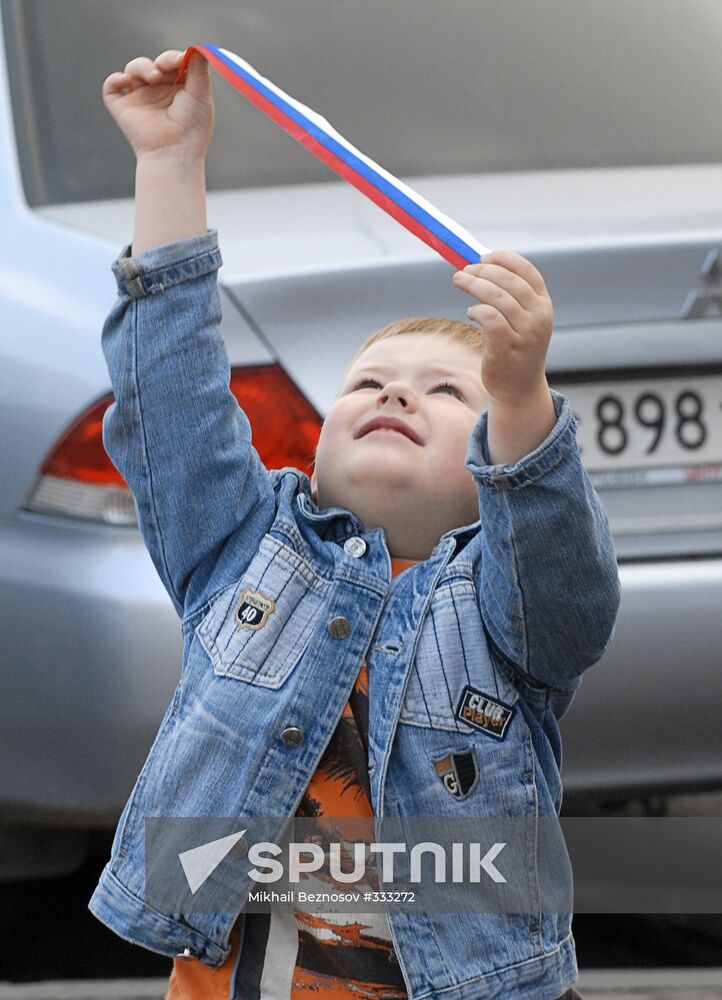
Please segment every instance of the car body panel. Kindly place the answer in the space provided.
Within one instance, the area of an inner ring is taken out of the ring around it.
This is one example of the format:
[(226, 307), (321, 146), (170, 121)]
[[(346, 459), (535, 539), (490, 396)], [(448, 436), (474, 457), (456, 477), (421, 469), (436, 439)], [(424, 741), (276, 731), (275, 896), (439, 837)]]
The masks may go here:
[[(22, 508), (44, 457), (67, 425), (110, 389), (99, 334), (116, 292), (109, 264), (132, 235), (132, 201), (126, 198), (29, 207), (23, 191), (3, 51), (0, 45), (0, 196), (5, 236), (0, 253), (0, 418), (3, 470), (0, 480), (0, 604), (4, 637), (0, 775), (0, 816), (111, 826), (121, 810), (178, 680), (181, 659), (178, 621), (136, 530), (30, 513)], [(720, 278), (709, 262), (722, 248), (722, 165), (714, 164), (558, 169), (403, 178), (489, 246), (514, 248), (538, 263), (553, 296), (556, 328), (547, 363), (551, 385), (560, 387), (590, 373), (722, 370)], [(615, 640), (600, 662), (590, 669), (562, 726), (565, 743), (563, 777), (567, 797), (630, 795), (722, 785), (719, 664), (722, 635), (722, 484), (713, 482), (673, 487), (599, 490), (615, 531), (623, 593)], [(322, 415), (326, 413), (345, 365), (367, 333), (396, 316), (427, 313), (463, 318), (464, 301), (450, 283), (451, 269), (357, 192), (336, 181), (209, 193), (209, 224), (221, 231), (223, 333), (233, 365), (278, 360)], [(701, 318), (688, 318), (691, 294), (710, 293)]]

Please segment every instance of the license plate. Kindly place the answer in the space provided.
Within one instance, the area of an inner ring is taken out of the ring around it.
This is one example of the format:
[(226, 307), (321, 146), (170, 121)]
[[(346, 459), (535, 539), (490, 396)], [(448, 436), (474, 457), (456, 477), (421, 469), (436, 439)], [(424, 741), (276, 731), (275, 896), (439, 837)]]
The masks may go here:
[(631, 380), (621, 379), (579, 383), (563, 383), (553, 380), (553, 387), (568, 397), (578, 422), (577, 438), (584, 464), (595, 486), (640, 485), (661, 485), (666, 483), (722, 480), (722, 373), (689, 377), (678, 376)]

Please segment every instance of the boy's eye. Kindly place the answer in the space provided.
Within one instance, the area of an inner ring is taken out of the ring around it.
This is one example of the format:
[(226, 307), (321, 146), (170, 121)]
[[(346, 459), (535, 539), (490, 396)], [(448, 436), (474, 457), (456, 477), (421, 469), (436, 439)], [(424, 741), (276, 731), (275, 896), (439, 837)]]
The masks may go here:
[(377, 385), (380, 389), (381, 385), (376, 379), (367, 378), (363, 379), (354, 385), (352, 391), (359, 389), (369, 384)]
[(448, 383), (444, 382), (439, 384), (435, 387), (435, 391), (439, 389), (447, 389), (456, 395), (456, 397), (462, 400), (464, 398), (460, 391), (454, 386)]
[[(461, 392), (454, 386), (447, 382), (442, 382), (433, 387), (432, 391), (443, 390), (448, 390), (461, 400), (465, 399), (464, 398)], [(378, 380), (371, 378), (365, 378), (356, 383), (353, 387), (352, 391), (371, 385), (381, 388), (381, 384)]]

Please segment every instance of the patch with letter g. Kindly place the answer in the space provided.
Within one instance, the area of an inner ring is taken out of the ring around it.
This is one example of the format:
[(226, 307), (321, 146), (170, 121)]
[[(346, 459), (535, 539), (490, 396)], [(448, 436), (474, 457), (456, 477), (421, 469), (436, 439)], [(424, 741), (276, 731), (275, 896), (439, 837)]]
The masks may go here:
[(458, 799), (465, 798), (477, 784), (479, 774), (476, 759), (474, 748), (472, 747), (465, 751), (448, 753), (439, 758), (431, 758), (437, 774), (445, 788), (452, 796)]
[(499, 740), (504, 740), (509, 724), (515, 712), (514, 708), (466, 684), (463, 690), (455, 714), (457, 719)]
[(235, 620), (240, 627), (255, 630), (262, 628), (269, 616), (275, 609), (275, 600), (259, 592), (248, 588), (244, 591), (235, 613)]

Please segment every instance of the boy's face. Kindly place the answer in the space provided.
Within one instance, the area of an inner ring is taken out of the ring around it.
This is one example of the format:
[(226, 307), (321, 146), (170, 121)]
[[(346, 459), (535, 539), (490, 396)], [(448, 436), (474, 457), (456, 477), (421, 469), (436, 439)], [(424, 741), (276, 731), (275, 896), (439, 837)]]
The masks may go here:
[[(346, 375), (322, 427), (311, 484), (318, 507), (339, 506), (354, 512), (368, 529), (384, 526), (397, 551), (391, 554), (409, 558), (426, 558), (410, 552), (430, 551), (444, 531), (478, 520), (478, 501), (474, 481), (464, 463), (470, 432), (488, 401), (481, 379), (481, 352), (440, 333), (402, 334), (378, 341), (363, 352)], [(379, 418), (396, 422), (408, 432), (385, 428), (368, 430), (369, 422)]]

